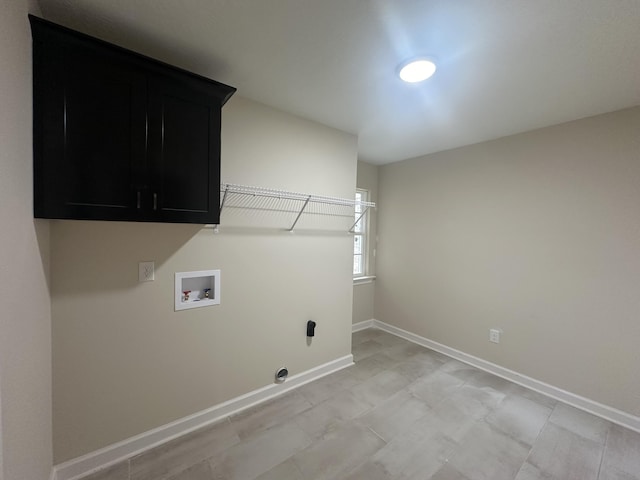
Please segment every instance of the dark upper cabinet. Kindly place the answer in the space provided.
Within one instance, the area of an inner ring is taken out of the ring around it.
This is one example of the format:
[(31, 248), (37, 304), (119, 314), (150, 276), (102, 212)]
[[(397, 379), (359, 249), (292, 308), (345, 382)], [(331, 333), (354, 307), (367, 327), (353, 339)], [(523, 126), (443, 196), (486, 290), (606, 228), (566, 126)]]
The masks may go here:
[[(149, 84), (149, 135), (150, 179), (152, 207), (164, 221), (185, 221), (195, 223), (218, 223), (208, 220), (213, 209), (217, 218), (219, 209), (220, 161), (219, 135), (221, 124), (219, 100), (206, 91), (187, 88), (175, 79), (156, 77)], [(217, 185), (213, 196), (211, 194), (211, 185)]]
[(205, 223), (219, 223), (220, 147), (221, 108), (234, 92), (234, 88), (176, 68), (31, 16), (34, 64), (34, 216), (43, 218)]

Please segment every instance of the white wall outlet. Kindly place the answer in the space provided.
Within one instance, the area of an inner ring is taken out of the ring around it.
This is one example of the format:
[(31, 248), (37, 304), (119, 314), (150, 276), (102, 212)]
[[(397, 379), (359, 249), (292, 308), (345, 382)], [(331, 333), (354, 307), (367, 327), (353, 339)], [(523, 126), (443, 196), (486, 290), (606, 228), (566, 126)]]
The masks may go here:
[(489, 332), (489, 341), (495, 343), (500, 343), (500, 337), (501, 331), (498, 329), (490, 329)]
[(155, 280), (154, 264), (153, 260), (148, 262), (139, 262), (139, 282), (151, 281)]

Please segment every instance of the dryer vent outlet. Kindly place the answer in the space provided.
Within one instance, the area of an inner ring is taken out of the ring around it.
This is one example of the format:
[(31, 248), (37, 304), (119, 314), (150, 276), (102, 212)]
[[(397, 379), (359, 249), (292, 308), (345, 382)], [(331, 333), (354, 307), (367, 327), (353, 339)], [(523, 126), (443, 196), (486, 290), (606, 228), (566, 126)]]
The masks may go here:
[(276, 372), (275, 379), (276, 383), (283, 383), (286, 379), (288, 375), (288, 369), (285, 367), (280, 367)]

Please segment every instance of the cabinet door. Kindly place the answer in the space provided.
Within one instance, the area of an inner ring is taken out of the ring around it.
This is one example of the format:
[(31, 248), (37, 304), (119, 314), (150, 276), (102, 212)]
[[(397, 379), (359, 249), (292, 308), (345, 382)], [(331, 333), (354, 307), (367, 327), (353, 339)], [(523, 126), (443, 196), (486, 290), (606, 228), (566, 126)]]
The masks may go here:
[(67, 39), (52, 34), (41, 41), (36, 49), (34, 66), (38, 83), (34, 85), (34, 113), (36, 119), (40, 119), (35, 128), (35, 217), (110, 220), (134, 220), (137, 216), (141, 172), (144, 167), (146, 134), (146, 79), (134, 67), (114, 53), (86, 44), (74, 38)]
[(202, 84), (196, 79), (182, 79), (165, 76), (156, 76), (149, 79), (149, 159), (151, 167), (151, 194), (154, 213), (158, 221), (218, 224), (219, 218), (221, 99), (212, 94), (210, 86)]

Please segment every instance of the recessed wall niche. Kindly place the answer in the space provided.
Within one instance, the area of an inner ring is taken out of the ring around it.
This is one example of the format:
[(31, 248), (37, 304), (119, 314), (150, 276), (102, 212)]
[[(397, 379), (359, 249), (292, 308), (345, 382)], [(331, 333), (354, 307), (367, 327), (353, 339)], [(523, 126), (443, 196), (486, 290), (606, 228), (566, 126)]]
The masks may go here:
[(220, 270), (202, 270), (204, 271), (178, 272), (175, 273), (175, 311), (216, 305), (220, 304)]

